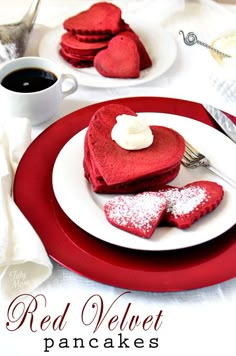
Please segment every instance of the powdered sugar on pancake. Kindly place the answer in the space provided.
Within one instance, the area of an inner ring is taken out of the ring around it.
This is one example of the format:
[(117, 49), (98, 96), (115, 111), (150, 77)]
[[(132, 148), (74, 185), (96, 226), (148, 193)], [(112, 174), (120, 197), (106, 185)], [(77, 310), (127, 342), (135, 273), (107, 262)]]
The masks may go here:
[(209, 181), (196, 181), (189, 184), (181, 188), (173, 187), (167, 187), (161, 191), (165, 196), (167, 200), (167, 207), (165, 215), (164, 220), (168, 225), (177, 227), (183, 229), (190, 227), (194, 222), (198, 220), (205, 215), (209, 213), (217, 207), (223, 198), (224, 194), (223, 187), (215, 182)]
[(105, 204), (104, 209), (105, 214), (109, 222), (115, 226), (134, 234), (142, 237), (149, 238), (152, 234), (158, 224), (164, 213), (166, 206), (166, 200), (163, 194), (153, 192), (144, 192), (146, 193), (141, 193), (134, 196), (118, 196), (110, 200)]
[(169, 213), (173, 214), (175, 217), (190, 213), (192, 211), (203, 202), (207, 200), (207, 194), (206, 189), (196, 186), (189, 187), (181, 190), (177, 189), (179, 188), (168, 190), (164, 193), (167, 200), (167, 206), (166, 211)]
[(149, 238), (152, 234), (160, 222), (163, 222), (169, 226), (175, 226), (181, 229), (185, 229), (189, 227), (196, 221), (216, 208), (220, 203), (224, 195), (223, 187), (215, 182), (209, 181), (197, 181), (180, 188), (169, 186), (164, 187), (160, 190), (155, 192), (148, 192), (140, 193), (135, 196), (118, 196), (108, 201), (103, 208), (108, 221), (115, 226), (134, 234), (144, 237)]

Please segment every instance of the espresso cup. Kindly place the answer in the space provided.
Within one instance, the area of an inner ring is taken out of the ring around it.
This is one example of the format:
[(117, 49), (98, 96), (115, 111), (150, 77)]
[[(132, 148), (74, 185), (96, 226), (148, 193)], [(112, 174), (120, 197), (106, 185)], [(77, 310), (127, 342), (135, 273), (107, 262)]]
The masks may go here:
[(45, 58), (39, 57), (22, 57), (9, 61), (3, 65), (0, 70), (0, 92), (1, 112), (11, 117), (25, 117), (30, 119), (33, 126), (38, 125), (51, 119), (58, 112), (61, 101), (67, 96), (77, 91), (78, 85), (76, 78), (71, 74), (62, 74), (59, 65)]

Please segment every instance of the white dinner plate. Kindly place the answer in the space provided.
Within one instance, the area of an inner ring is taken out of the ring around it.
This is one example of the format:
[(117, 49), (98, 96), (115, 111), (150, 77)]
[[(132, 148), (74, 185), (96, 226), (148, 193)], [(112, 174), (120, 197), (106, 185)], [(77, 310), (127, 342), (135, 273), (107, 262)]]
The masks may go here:
[(134, 20), (134, 25), (132, 27), (139, 36), (148, 52), (153, 63), (151, 67), (141, 71), (139, 78), (129, 79), (108, 78), (99, 74), (94, 67), (86, 68), (74, 68), (59, 55), (60, 41), (61, 35), (66, 31), (60, 26), (55, 28), (47, 33), (42, 39), (39, 46), (39, 55), (52, 60), (60, 64), (64, 71), (73, 73), (77, 77), (79, 84), (84, 86), (109, 88), (130, 86), (142, 84), (152, 80), (160, 76), (168, 70), (175, 61), (177, 53), (177, 47), (174, 38), (165, 30), (158, 28), (157, 24), (147, 23), (144, 21), (140, 22)]
[[(193, 224), (190, 228), (183, 230), (173, 227), (157, 227), (154, 233), (150, 239), (141, 238), (121, 230), (113, 226), (107, 221), (103, 211), (104, 203), (114, 195), (97, 194), (93, 192), (92, 187), (84, 177), (83, 162), (83, 146), (86, 129), (84, 129), (69, 140), (62, 149), (57, 157), (53, 170), (53, 187), (55, 195), (59, 204), (67, 216), (76, 224), (89, 233), (102, 240), (123, 247), (133, 249), (155, 251), (179, 249), (200, 244), (219, 236), (235, 224), (236, 220), (236, 190), (205, 168), (189, 169), (182, 166), (178, 177), (170, 185), (182, 186), (188, 183), (199, 180), (209, 180), (217, 182), (223, 186), (225, 192), (223, 200), (216, 209)], [(138, 113), (148, 120), (148, 125), (159, 125), (172, 128), (179, 132), (188, 141), (208, 156), (213, 164), (236, 181), (236, 172), (229, 157), (236, 158), (236, 145), (224, 135), (212, 127), (192, 119), (170, 114), (156, 113)]]

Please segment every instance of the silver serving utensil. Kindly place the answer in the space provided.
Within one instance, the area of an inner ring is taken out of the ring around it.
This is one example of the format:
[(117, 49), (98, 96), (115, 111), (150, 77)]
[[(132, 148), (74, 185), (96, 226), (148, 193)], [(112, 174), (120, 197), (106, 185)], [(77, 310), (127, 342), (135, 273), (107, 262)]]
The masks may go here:
[(220, 110), (210, 105), (204, 104), (203, 106), (206, 110), (211, 116), (218, 124), (226, 134), (229, 138), (231, 138), (236, 144), (236, 125)]
[(33, 0), (28, 10), (21, 20), (21, 21), (15, 23), (9, 24), (0, 25), (0, 63), (9, 60), (20, 57), (23, 55), (26, 48), (27, 43), (29, 34), (33, 27), (37, 14), (39, 6), (41, 0)]
[(195, 44), (198, 44), (207, 48), (214, 52), (218, 55), (222, 57), (231, 58), (231, 56), (230, 55), (223, 52), (213, 47), (206, 43), (199, 40), (194, 32), (190, 32), (185, 36), (184, 32), (181, 29), (179, 32), (183, 37), (184, 43), (189, 46), (191, 46)]
[(217, 175), (234, 188), (236, 189), (236, 182), (227, 176), (222, 172), (215, 167), (211, 165), (207, 157), (198, 151), (190, 144), (186, 141), (185, 142), (185, 150), (184, 155), (181, 161), (182, 164), (188, 168), (196, 168), (201, 166), (205, 167)]

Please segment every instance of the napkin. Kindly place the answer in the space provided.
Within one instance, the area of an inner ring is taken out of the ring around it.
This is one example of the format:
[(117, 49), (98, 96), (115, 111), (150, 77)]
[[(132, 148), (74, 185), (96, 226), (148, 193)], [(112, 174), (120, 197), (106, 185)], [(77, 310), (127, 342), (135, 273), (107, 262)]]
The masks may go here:
[[(16, 205), (13, 199), (12, 192), (15, 171), (22, 156), (31, 141), (31, 125), (29, 120), (25, 118), (13, 118), (9, 119), (4, 116), (0, 121), (0, 296), (7, 298), (11, 298), (18, 295), (31, 292), (48, 278), (52, 272), (52, 264), (41, 241), (33, 228)], [(30, 192), (25, 193), (30, 195)]]

